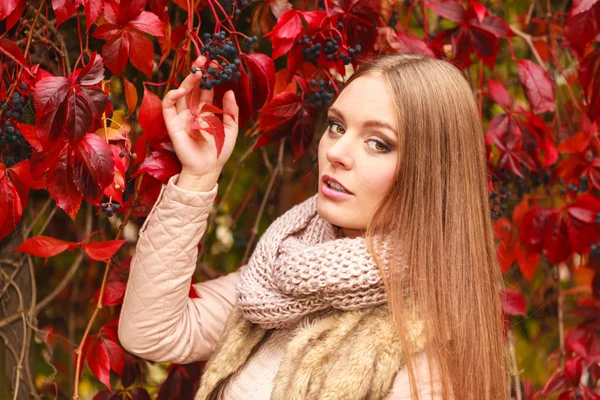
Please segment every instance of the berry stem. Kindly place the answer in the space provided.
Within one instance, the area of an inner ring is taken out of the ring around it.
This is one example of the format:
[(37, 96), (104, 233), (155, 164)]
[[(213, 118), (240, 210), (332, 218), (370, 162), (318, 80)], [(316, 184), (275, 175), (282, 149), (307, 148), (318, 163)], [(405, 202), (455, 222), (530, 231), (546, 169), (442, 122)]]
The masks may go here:
[[(31, 45), (32, 39), (36, 24), (39, 18), (42, 8), (45, 3), (45, 0), (41, 0), (40, 4), (37, 10), (29, 32), (26, 47), (23, 53), (25, 59), (27, 58)], [(20, 80), (24, 68), (21, 64), (18, 71), (17, 76), (6, 97), (9, 98), (13, 95), (17, 84)], [(3, 114), (3, 110), (0, 109), (0, 118)], [(27, 70), (32, 76), (31, 71)]]
[[(225, 11), (220, 3), (217, 0), (216, 4), (221, 10), (225, 16), (227, 21), (233, 30), (231, 31), (224, 26), (222, 27), (227, 31), (234, 37), (236, 44), (237, 49), (239, 54), (241, 54), (242, 53), (240, 45), (238, 40), (237, 33), (235, 29), (235, 27), (229, 16)], [(211, 0), (209, 0), (209, 4), (210, 4), (216, 19), (218, 19), (216, 12), (212, 4), (214, 2)], [(220, 25), (220, 20), (219, 22), (219, 27)]]

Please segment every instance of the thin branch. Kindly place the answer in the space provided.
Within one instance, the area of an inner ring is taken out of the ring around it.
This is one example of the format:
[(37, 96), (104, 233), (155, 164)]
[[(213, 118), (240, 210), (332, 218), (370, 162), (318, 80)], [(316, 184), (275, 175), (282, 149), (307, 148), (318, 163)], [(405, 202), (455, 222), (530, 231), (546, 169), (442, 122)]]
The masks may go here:
[[(108, 261), (105, 266), (105, 270), (99, 293), (98, 300), (96, 307), (89, 321), (85, 331), (77, 348), (75, 351), (77, 356), (75, 371), (74, 389), (73, 400), (79, 400), (79, 374), (82, 357), (82, 352), (83, 346), (99, 311), (103, 307), (102, 300), (109, 272), (111, 265)], [(121, 236), (131, 216), (133, 210), (136, 205), (139, 195), (144, 176), (144, 174), (142, 174), (136, 178), (134, 194), (133, 195), (131, 205), (128, 211), (124, 217), (117, 233), (114, 240), (118, 240)], [(146, 150), (146, 158), (150, 152), (149, 146)]]
[(534, 10), (536, 0), (532, 0), (529, 7), (525, 22), (525, 25), (528, 26), (530, 22), (533, 12), (533, 8)]
[(242, 265), (246, 264), (248, 259), (255, 240), (258, 233), (258, 227), (271, 192), (276, 178), (280, 173), (282, 169), (283, 165), (283, 157), (285, 145), (285, 138), (282, 138), (280, 144), (277, 167), (272, 171), (266, 192), (262, 200), (261, 205), (251, 232), (252, 232), (250, 239), (247, 245), (245, 253), (242, 261)]
[(17, 400), (19, 391), (19, 387), (21, 379), (21, 372), (23, 368), (23, 362), (26, 350), (28, 332), (27, 327), (26, 316), (24, 310), (24, 306), (23, 297), (20, 289), (18, 285), (6, 273), (2, 268), (0, 271), (5, 279), (9, 280), (16, 292), (19, 300), (19, 314), (22, 319), (23, 327), (23, 339), (21, 349), (21, 353), (17, 361), (15, 383), (13, 400)]
[[(31, 256), (27, 254), (27, 260), (30, 278), (31, 280), (31, 296), (28, 314), (27, 316), (30, 326), (36, 324), (31, 328), (36, 329), (37, 325), (37, 315), (35, 309), (37, 298), (37, 286), (35, 278), (35, 272), (33, 262)], [(33, 383), (33, 379), (29, 362), (26, 362), (25, 369), (27, 379), (31, 394), (36, 398), (40, 398)], [(32, 335), (29, 331), (26, 342), (26, 354), (25, 359), (29, 361), (29, 355), (31, 344)]]
[(28, 227), (23, 230), (23, 233), (24, 239), (27, 239), (33, 228), (37, 223), (41, 216), (45, 214), (47, 209), (50, 205), (51, 204), (53, 199), (49, 198), (42, 207), (37, 213), (33, 220), (29, 225)]
[[(39, 311), (51, 302), (70, 282), (75, 275), (83, 261), (85, 254), (81, 251), (78, 255), (63, 279), (56, 285), (50, 294), (49, 294), (35, 306), (35, 314), (39, 313)], [(0, 321), (0, 328), (8, 325), (19, 318), (19, 314), (16, 313)], [(92, 215), (90, 210), (86, 217), (86, 224), (85, 235), (88, 236), (92, 230)]]
[(520, 37), (526, 42), (533, 54), (539, 64), (545, 69), (547, 69), (546, 65), (541, 58), (537, 50), (534, 45), (532, 40), (532, 36), (520, 30), (515, 26), (511, 25), (510, 27), (516, 35)]
[(513, 333), (509, 329), (508, 336), (509, 350), (511, 361), (515, 385), (516, 395), (516, 400), (522, 400), (521, 388), (520, 381), (520, 373), (517, 362), (516, 357), (516, 353), (514, 343), (514, 337)]
[(566, 352), (565, 345), (565, 339), (564, 316), (564, 296), (562, 292), (561, 283), (560, 270), (559, 264), (555, 264), (554, 269), (556, 276), (555, 276), (557, 285), (558, 301), (558, 322), (559, 334), (560, 354), (559, 358), (560, 362), (560, 368), (564, 370), (565, 356)]
[[(43, 14), (39, 14), (39, 18), (48, 28), (55, 36), (59, 43), (61, 47), (62, 51), (64, 55), (66, 68), (68, 74), (72, 74), (70, 62), (69, 53), (67, 49), (66, 44), (62, 35), (55, 27), (55, 21), (49, 21)], [(28, 5), (30, 10), (34, 10), (32, 5)]]

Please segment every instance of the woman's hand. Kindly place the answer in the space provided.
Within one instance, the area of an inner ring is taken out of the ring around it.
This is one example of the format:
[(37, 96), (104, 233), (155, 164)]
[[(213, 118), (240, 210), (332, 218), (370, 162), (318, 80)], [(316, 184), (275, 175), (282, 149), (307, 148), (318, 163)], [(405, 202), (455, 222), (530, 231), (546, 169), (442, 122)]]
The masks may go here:
[[(181, 175), (179, 181), (183, 178), (188, 183), (203, 181), (205, 190), (212, 182), (216, 183), (224, 165), (231, 155), (236, 142), (239, 129), (238, 122), (239, 108), (232, 90), (227, 91), (223, 97), (223, 120), (225, 135), (224, 142), (221, 152), (217, 157), (217, 149), (214, 136), (204, 131), (199, 131), (206, 141), (196, 139), (188, 133), (195, 118), (189, 108), (191, 95), (193, 90), (201, 91), (198, 110), (193, 110), (197, 113), (204, 103), (212, 103), (214, 98), (214, 89), (208, 90), (198, 88), (203, 74), (201, 68), (207, 62), (206, 57), (200, 55), (192, 65), (198, 69), (196, 73), (190, 73), (184, 80), (178, 89), (171, 90), (165, 94), (162, 103), (162, 109), (165, 123), (175, 151), (182, 165)], [(201, 127), (209, 127), (208, 123), (202, 121), (201, 117), (214, 114), (209, 112), (199, 113), (197, 119)], [(235, 121), (229, 114), (234, 115)]]

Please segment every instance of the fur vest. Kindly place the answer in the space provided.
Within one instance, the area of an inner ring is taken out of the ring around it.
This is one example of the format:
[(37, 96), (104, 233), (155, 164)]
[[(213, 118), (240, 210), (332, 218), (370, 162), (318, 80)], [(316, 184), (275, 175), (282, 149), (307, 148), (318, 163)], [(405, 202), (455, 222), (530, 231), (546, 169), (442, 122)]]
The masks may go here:
[[(350, 311), (327, 310), (309, 323), (301, 323), (295, 328), (292, 340), (288, 343), (285, 355), (274, 380), (271, 400), (284, 400), (317, 399), (322, 400), (345, 399), (382, 399), (390, 393), (396, 374), (405, 364), (396, 328), (386, 303), (380, 306)], [(214, 353), (206, 365), (195, 400), (218, 400), (231, 376), (249, 359), (268, 338), (273, 330), (267, 330), (244, 319), (238, 308), (234, 307), (227, 321)], [(414, 353), (423, 350), (421, 325), (416, 320), (411, 325)]]

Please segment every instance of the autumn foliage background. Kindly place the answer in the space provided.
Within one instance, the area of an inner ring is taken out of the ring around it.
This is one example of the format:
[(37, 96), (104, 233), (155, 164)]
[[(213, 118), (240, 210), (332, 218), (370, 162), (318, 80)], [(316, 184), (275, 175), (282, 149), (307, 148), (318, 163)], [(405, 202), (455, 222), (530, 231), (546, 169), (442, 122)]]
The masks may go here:
[[(273, 219), (314, 192), (317, 176), (316, 149), (327, 104), (326, 92), (334, 95), (355, 67), (377, 55), (400, 52), (415, 52), (449, 60), (463, 70), (477, 99), (485, 133), (489, 163), (489, 187), (499, 259), (507, 287), (504, 296), (513, 398), (600, 399), (600, 269), (598, 243), (600, 216), (600, 141), (600, 0), (412, 1), (364, 0), (268, 1), (208, 0), (4, 0), (0, 2), (0, 249), (0, 398), (60, 398), (192, 398), (202, 373), (203, 362), (181, 365), (147, 362), (122, 350), (115, 330), (138, 230), (168, 178), (181, 170), (165, 128), (160, 103), (165, 92), (178, 86), (198, 54), (213, 55), (223, 66), (234, 64), (236, 70), (215, 89), (215, 106), (220, 109), (223, 92), (233, 88), (240, 108), (241, 131), (236, 149), (221, 176), (219, 194), (200, 249), (196, 282), (234, 271), (246, 260), (258, 238)], [(206, 132), (222, 139), (223, 129), (217, 109)], [(226, 44), (232, 45), (226, 58), (214, 52)], [(189, 296), (198, 296), (191, 284)]]

